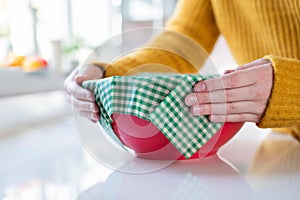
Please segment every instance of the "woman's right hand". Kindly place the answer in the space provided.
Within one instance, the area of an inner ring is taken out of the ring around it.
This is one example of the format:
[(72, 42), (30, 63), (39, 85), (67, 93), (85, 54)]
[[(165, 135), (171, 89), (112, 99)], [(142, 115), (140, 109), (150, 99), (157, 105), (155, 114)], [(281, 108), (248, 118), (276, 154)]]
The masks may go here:
[(93, 122), (97, 122), (100, 118), (99, 111), (99, 109), (95, 102), (95, 98), (93, 93), (90, 91), (86, 89), (82, 88), (81, 83), (87, 80), (99, 79), (103, 77), (103, 70), (97, 66), (91, 64), (89, 65), (85, 65), (81, 67), (76, 69), (68, 76), (64, 82), (64, 87), (67, 94), (68, 101), (73, 104), (73, 108), (75, 108), (80, 114), (82, 116), (87, 118)]

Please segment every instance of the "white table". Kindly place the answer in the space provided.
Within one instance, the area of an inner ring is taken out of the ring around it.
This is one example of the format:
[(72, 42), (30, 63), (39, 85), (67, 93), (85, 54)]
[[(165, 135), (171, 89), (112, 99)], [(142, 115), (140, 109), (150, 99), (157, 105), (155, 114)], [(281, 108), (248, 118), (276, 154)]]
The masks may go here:
[[(76, 199), (83, 200), (118, 199), (122, 200), (149, 199), (182, 199), (186, 200), (195, 199), (300, 199), (300, 143), (289, 136), (274, 133), (268, 134), (269, 130), (258, 129), (252, 124), (246, 124), (240, 132), (225, 146), (219, 152), (220, 158), (212, 157), (204, 160), (188, 161), (179, 161), (162, 169), (149, 173), (133, 174), (120, 172), (95, 161), (85, 150), (80, 143), (76, 134), (72, 117), (58, 119), (53, 123), (44, 124), (23, 130), (21, 134), (0, 140), (0, 199), (37, 200), (49, 199), (62, 200)], [(82, 124), (87, 132), (98, 127), (93, 125), (84, 119)], [(105, 145), (99, 141), (100, 150), (105, 150)], [(115, 159), (111, 153), (105, 152), (110, 159)], [(139, 168), (148, 166), (139, 161)], [(136, 162), (129, 163), (134, 166)]]
[[(268, 134), (269, 130), (261, 130), (247, 123), (237, 136), (232, 140), (219, 152), (219, 156), (211, 157), (203, 160), (183, 161), (177, 161), (165, 168), (148, 173), (136, 174), (120, 172), (116, 169), (110, 174), (106, 181), (97, 183), (82, 193), (79, 197), (80, 200), (98, 200), (103, 199), (118, 200), (147, 199), (151, 200), (156, 199), (182, 199), (186, 200), (199, 199), (284, 199), (300, 199), (300, 143), (287, 135), (275, 133)], [(128, 166), (133, 167), (136, 162), (131, 162)], [(137, 164), (143, 165), (142, 161)], [(149, 164), (145, 164), (145, 168)]]

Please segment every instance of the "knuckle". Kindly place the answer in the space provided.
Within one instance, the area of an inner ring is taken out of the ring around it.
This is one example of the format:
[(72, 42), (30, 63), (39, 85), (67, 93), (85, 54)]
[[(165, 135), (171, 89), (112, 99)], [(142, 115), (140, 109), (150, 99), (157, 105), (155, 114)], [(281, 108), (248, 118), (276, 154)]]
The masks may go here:
[(203, 94), (202, 101), (203, 103), (208, 102), (208, 98), (209, 100), (208, 95), (209, 94), (205, 94), (204, 96)]
[(88, 100), (88, 99), (85, 94), (86, 93), (84, 93), (81, 91), (75, 91), (77, 92), (73, 95), (77, 97), (76, 98), (83, 100), (83, 101)]
[(92, 103), (91, 102), (89, 107), (94, 113), (96, 110), (96, 108), (94, 104)]
[(85, 99), (90, 100), (92, 99), (92, 95), (89, 93), (85, 93), (87, 94), (84, 94)]
[(227, 100), (231, 100), (235, 95), (235, 94), (234, 90), (225, 90), (225, 96)]
[(73, 104), (76, 109), (80, 111), (90, 111), (91, 109), (89, 103), (87, 103), (77, 99), (75, 101), (75, 98)]
[(87, 100), (86, 99), (84, 92), (83, 94), (82, 91), (75, 90), (74, 96), (79, 99), (83, 100)]
[(233, 103), (229, 103), (227, 106), (227, 113), (236, 113), (237, 109), (236, 105)]
[(79, 100), (78, 99), (75, 105), (75, 107), (79, 110), (84, 111), (88, 112), (86, 111), (91, 111), (92, 110), (91, 107), (90, 103), (84, 102)]
[(237, 121), (241, 122), (245, 120), (245, 116), (242, 114), (237, 114)]
[(238, 77), (236, 73), (234, 73), (230, 75), (228, 81), (228, 87), (232, 88), (233, 87), (237, 86), (238, 84)]
[(81, 96), (79, 97), (88, 101), (90, 101), (94, 100), (94, 96), (90, 91), (86, 90), (82, 91), (79, 92), (78, 90), (78, 96)]
[(83, 106), (84, 110), (88, 111), (92, 109), (91, 108), (90, 103), (83, 103), (82, 108)]
[(94, 112), (95, 111), (95, 107), (93, 103), (86, 103), (86, 110), (93, 111)]
[(220, 79), (218, 78), (214, 79), (209, 79), (205, 81), (204, 82), (206, 86), (206, 87), (208, 90), (209, 91), (215, 90), (217, 87), (217, 83), (220, 82)]
[(213, 109), (214, 111), (213, 106), (209, 105), (205, 105), (201, 108), (203, 108), (202, 113), (206, 113), (207, 114), (212, 112)]
[(84, 111), (80, 111), (79, 113), (82, 117), (92, 120), (94, 120), (93, 113), (88, 112)]
[(200, 93), (196, 95), (197, 97), (198, 104), (199, 103), (205, 103), (207, 100), (207, 94), (205, 93)]
[(80, 102), (77, 100), (75, 100), (75, 97), (72, 102), (74, 108), (77, 108), (75, 109), (80, 110), (81, 106), (80, 107)]
[(85, 117), (86, 117), (86, 113), (82, 111), (79, 112), (80, 116)]

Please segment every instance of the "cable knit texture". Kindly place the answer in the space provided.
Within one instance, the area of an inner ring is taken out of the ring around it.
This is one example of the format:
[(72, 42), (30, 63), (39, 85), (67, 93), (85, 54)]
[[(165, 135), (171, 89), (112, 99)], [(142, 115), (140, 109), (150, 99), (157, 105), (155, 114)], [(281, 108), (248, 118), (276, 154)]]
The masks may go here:
[[(300, 0), (180, 0), (172, 18), (168, 22), (166, 26), (167, 29), (179, 32), (184, 34), (201, 45), (210, 54), (219, 34), (223, 34), (236, 60), (239, 65), (264, 57), (270, 59), (274, 68), (274, 83), (270, 100), (263, 117), (258, 126), (263, 127), (289, 127), (282, 130), (289, 132), (296, 136), (300, 137), (300, 78)], [(145, 63), (160, 63), (171, 67), (177, 71), (183, 73), (191, 73), (196, 72), (194, 64), (173, 53), (167, 51), (151, 49), (143, 49), (139, 51), (129, 54), (110, 64), (106, 71), (106, 76), (123, 75), (135, 67)], [(184, 43), (184, 41), (175, 42), (169, 39), (173, 37), (171, 33), (166, 34), (164, 32), (147, 45), (154, 46), (158, 43), (162, 46), (173, 46), (173, 48), (178, 50)]]

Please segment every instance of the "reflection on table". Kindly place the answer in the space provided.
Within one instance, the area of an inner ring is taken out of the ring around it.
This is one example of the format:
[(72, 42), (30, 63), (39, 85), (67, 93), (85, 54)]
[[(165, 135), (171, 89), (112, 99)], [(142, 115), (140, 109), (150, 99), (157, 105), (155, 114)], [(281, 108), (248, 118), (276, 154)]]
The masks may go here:
[[(114, 171), (109, 177), (105, 183), (100, 183), (93, 186), (79, 196), (78, 200), (97, 199), (109, 199), (113, 200), (122, 199), (201, 199), (252, 199), (253, 195), (251, 189), (243, 176), (238, 173), (231, 165), (221, 160), (217, 155), (209, 158), (201, 160), (178, 161), (163, 169), (150, 173), (139, 174), (125, 173)], [(139, 165), (143, 164), (139, 161), (138, 161)], [(131, 165), (135, 165), (134, 161)]]
[(252, 186), (255, 192), (258, 199), (300, 199), (300, 142), (290, 136), (274, 132), (268, 135), (263, 142), (257, 152), (254, 160), (249, 170), (247, 177), (249, 182)]
[[(272, 132), (262, 142), (258, 149), (254, 158), (246, 174), (241, 173), (231, 164), (218, 156), (211, 157), (203, 160), (178, 161), (163, 169), (148, 173), (141, 174), (123, 173), (116, 170), (111, 174), (105, 182), (100, 182), (84, 191), (78, 198), (79, 200), (108, 199), (114, 200), (125, 199), (300, 199), (300, 161), (300, 143), (289, 135)], [(130, 164), (135, 166), (135, 161)]]

